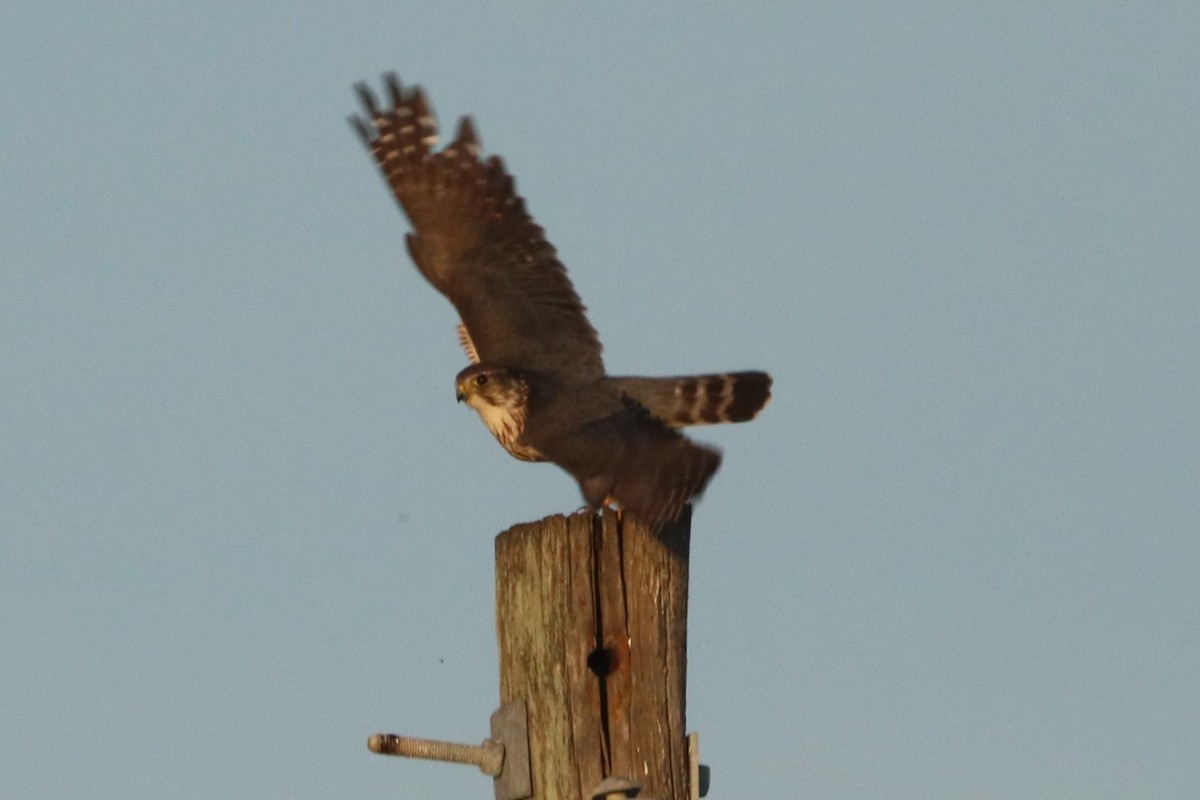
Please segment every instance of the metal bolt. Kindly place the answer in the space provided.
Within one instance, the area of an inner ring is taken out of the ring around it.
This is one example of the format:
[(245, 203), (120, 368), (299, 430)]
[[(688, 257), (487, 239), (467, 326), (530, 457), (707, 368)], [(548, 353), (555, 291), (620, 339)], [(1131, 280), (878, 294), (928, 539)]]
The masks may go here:
[(608, 776), (590, 792), (590, 800), (626, 800), (637, 797), (642, 787), (640, 782), (617, 776)]
[(487, 738), (481, 745), (473, 745), (401, 736), (393, 734), (376, 734), (368, 737), (368, 748), (374, 753), (476, 765), (483, 773), (493, 777), (500, 775), (503, 765), (505, 749), (503, 744)]

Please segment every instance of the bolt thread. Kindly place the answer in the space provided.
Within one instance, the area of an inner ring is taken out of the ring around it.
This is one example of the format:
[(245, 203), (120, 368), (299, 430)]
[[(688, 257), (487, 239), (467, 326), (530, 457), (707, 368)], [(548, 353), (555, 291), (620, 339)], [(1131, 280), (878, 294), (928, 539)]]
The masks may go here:
[(368, 748), (374, 752), (383, 754), (476, 765), (486, 774), (495, 776), (500, 773), (503, 761), (504, 747), (500, 744), (489, 740), (480, 745), (473, 745), (401, 736), (393, 734), (375, 734), (368, 738)]

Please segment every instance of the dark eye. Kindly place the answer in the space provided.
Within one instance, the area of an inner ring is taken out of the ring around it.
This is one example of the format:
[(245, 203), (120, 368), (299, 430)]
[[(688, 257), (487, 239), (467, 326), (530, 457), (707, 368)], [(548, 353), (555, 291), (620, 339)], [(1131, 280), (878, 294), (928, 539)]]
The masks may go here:
[(475, 382), (477, 386), (482, 386), (488, 383), (488, 376), (485, 374), (476, 375)]

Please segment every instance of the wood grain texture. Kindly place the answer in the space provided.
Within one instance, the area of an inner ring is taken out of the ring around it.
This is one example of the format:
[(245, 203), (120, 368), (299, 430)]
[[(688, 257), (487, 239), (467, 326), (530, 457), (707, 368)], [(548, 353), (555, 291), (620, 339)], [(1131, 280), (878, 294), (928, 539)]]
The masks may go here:
[(675, 523), (657, 532), (635, 518), (610, 512), (553, 517), (513, 527), (496, 538), (497, 578), (496, 588), (501, 703), (524, 698), (529, 710), (530, 748), (535, 800), (585, 797), (605, 776), (618, 775), (642, 782), (642, 795), (674, 800), (687, 798), (687, 755), (685, 730), (686, 630), (690, 509)]

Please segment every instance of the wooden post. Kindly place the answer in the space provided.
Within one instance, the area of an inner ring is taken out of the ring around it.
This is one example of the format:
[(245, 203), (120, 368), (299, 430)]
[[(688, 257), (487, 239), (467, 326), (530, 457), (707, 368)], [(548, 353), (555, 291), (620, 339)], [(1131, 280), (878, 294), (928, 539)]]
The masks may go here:
[(528, 707), (529, 741), (534, 800), (590, 800), (590, 792), (608, 775), (632, 779), (643, 784), (642, 795), (667, 800), (687, 800), (688, 755), (685, 728), (686, 632), (690, 507), (675, 524), (656, 532), (634, 517), (608, 511), (552, 517), (511, 528), (496, 538), (496, 583), (501, 703), (523, 699)]

